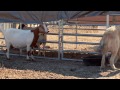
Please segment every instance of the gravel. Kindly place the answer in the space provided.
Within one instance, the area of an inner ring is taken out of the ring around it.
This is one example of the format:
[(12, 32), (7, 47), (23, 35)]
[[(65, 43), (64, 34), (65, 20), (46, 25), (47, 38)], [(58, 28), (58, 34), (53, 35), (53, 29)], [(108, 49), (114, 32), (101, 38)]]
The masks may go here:
[[(6, 55), (0, 55), (0, 61), (2, 64), (2, 66), (0, 68), (0, 79), (120, 79), (120, 70), (111, 70), (111, 68), (110, 67), (106, 67), (103, 71), (100, 71), (100, 67), (98, 66), (85, 66), (83, 63), (83, 62), (76, 61), (54, 60), (40, 59), (36, 58), (36, 62), (28, 61), (27, 62), (26, 57), (15, 56), (11, 56), (11, 60), (7, 60), (5, 56)], [(116, 67), (120, 68), (120, 63), (119, 61), (116, 65)]]

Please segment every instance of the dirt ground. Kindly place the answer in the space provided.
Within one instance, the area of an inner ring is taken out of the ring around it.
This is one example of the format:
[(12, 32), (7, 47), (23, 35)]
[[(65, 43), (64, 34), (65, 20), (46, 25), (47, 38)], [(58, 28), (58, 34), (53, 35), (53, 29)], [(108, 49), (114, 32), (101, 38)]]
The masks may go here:
[[(12, 56), (11, 55), (11, 60), (7, 60), (5, 56), (6, 55), (0, 55), (0, 61), (2, 64), (0, 68), (0, 79), (120, 79), (120, 70), (111, 70), (111, 68), (110, 67), (106, 67), (103, 71), (100, 71), (100, 66), (85, 66), (83, 62), (77, 61), (71, 61), (67, 60), (67, 61), (60, 60), (56, 60), (40, 59), (36, 58), (34, 62), (32, 61), (28, 61), (27, 62), (26, 57)], [(118, 68), (120, 68), (120, 62), (118, 62), (116, 66)]]
[[(0, 53), (0, 61), (1, 65), (0, 70), (0, 79), (120, 79), (120, 70), (113, 70), (109, 67), (108, 66), (102, 71), (100, 71), (100, 66), (88, 66), (84, 65), (84, 63), (79, 61), (63, 60), (55, 60), (45, 59), (35, 58), (35, 60), (34, 62), (26, 60), (26, 57), (16, 56), (10, 56), (11, 60), (7, 60), (5, 55), (1, 55)], [(75, 44), (64, 44), (64, 49), (67, 50), (71, 50), (90, 51), (95, 51), (95, 47), (97, 46), (91, 45), (77, 45), (77, 49)], [(64, 56), (65, 58), (80, 59), (81, 57), (88, 56), (83, 54), (77, 53), (73, 53), (67, 52), (69, 53), (64, 53)], [(99, 42), (100, 40), (100, 38), (90, 37), (83, 37), (79, 36), (78, 38), (78, 42), (84, 41), (89, 42)], [(83, 34), (81, 33), (94, 34), (103, 34), (103, 31), (98, 31), (82, 30), (84, 31), (79, 31), (77, 32)], [(46, 56), (49, 57), (58, 57), (58, 52), (46, 52)], [(64, 40), (67, 41), (76, 41), (76, 38), (75, 36), (64, 36)], [(57, 50), (58, 48), (58, 44), (48, 43), (47, 42), (47, 46), (50, 46), (51, 49)], [(48, 35), (47, 41), (48, 40), (56, 41), (58, 40), (58, 36), (54, 36)], [(75, 33), (75, 30), (66, 30), (65, 33)], [(0, 44), (5, 45), (4, 40), (0, 40)], [(53, 29), (49, 30), (52, 32), (57, 33), (53, 26)], [(116, 65), (117, 68), (120, 68), (120, 63), (119, 61)], [(2, 36), (1, 34), (0, 36)]]

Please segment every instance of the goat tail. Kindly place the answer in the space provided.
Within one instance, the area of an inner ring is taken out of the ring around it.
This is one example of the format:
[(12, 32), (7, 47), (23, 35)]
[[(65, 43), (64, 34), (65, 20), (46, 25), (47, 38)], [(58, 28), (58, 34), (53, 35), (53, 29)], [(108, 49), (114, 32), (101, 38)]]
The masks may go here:
[(100, 49), (103, 49), (105, 45), (105, 44), (104, 40), (101, 40), (100, 43)]
[(105, 45), (104, 41), (101, 39), (100, 43), (97, 49), (98, 52), (101, 52), (103, 49)]

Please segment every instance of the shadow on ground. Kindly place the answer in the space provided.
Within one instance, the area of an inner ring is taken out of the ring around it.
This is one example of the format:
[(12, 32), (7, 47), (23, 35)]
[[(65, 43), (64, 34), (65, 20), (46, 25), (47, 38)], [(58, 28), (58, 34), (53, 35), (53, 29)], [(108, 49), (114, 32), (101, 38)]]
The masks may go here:
[[(97, 78), (102, 77), (101, 73), (100, 68), (99, 66), (85, 66), (82, 62), (78, 61), (69, 61), (55, 60), (39, 59), (37, 57), (35, 62), (29, 61), (26, 60), (26, 57), (14, 56), (10, 56), (11, 58), (11, 60), (7, 60), (5, 56), (6, 55), (0, 55), (0, 60), (3, 64), (5, 68), (15, 69), (20, 70), (27, 70), (42, 71), (40, 72), (45, 71), (50, 72), (58, 74), (62, 74), (64, 76), (72, 76), (83, 79), (92, 78), (96, 79)], [(117, 71), (113, 73), (112, 71), (109, 75), (105, 76), (107, 77), (112, 76), (120, 72), (120, 71)], [(105, 69), (107, 70), (103, 72), (105, 72), (109, 69)]]

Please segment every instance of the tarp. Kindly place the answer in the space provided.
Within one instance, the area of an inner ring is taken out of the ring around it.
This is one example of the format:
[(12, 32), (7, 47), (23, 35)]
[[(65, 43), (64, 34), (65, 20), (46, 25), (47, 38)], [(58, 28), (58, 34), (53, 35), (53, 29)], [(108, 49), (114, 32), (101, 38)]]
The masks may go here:
[[(77, 18), (83, 18), (97, 16), (106, 16), (108, 14), (120, 14), (120, 11), (0, 11), (0, 22), (14, 22), (29, 23), (39, 23), (53, 21), (57, 21), (61, 19), (69, 20)], [(96, 19), (93, 19), (94, 22)]]

